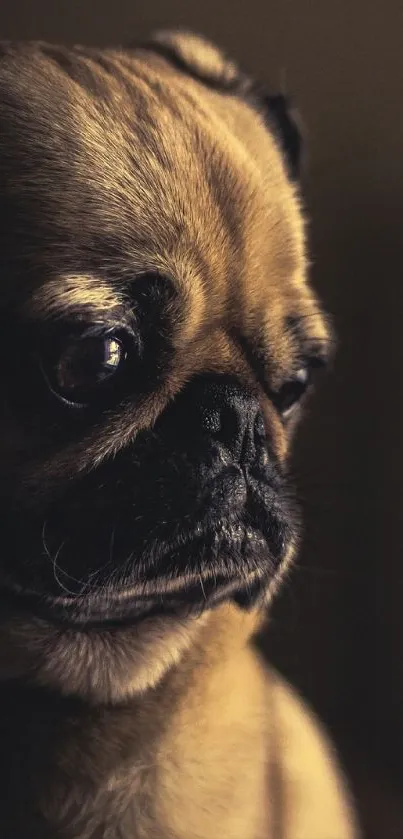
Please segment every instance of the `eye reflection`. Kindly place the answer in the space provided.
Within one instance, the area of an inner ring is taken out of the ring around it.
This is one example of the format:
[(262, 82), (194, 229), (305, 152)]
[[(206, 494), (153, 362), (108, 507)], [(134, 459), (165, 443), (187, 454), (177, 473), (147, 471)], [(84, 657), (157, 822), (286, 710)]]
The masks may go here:
[(94, 387), (112, 376), (117, 370), (123, 358), (123, 349), (121, 343), (114, 337), (86, 337), (70, 345), (64, 352), (59, 360), (56, 370), (56, 378), (58, 387), (65, 392)]

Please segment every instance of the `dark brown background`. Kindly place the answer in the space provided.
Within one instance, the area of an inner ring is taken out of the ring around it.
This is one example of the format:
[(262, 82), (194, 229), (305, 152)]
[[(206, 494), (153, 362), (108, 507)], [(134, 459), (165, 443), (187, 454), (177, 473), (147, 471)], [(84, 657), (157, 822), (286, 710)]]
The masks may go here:
[(403, 6), (401, 0), (276, 0), (247, 0), (205, 0), (192, 6), (190, 0), (69, 0), (3, 0), (0, 10), (0, 36), (4, 38), (39, 38), (64, 42), (119, 43), (147, 33), (155, 27), (178, 25), (194, 28), (220, 42), (273, 90), (286, 89), (295, 96), (308, 133), (308, 159), (304, 186), (311, 227), (314, 280), (334, 316), (341, 343), (334, 372), (322, 386), (298, 441), (296, 459), (306, 502), (307, 538), (300, 564), (276, 605), (267, 644), (272, 656), (310, 698), (332, 728), (354, 782), (369, 838), (401, 839), (403, 831), (403, 751), (403, 625), (402, 446), (403, 280), (402, 264), (403, 176)]

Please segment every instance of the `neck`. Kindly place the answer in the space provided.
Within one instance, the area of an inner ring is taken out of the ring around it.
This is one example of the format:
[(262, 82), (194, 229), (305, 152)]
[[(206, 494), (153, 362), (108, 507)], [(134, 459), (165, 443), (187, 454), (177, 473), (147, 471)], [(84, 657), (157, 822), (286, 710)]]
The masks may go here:
[[(132, 820), (135, 802), (140, 795), (143, 818), (171, 823), (189, 802), (200, 803), (191, 812), (208, 812), (208, 798), (217, 782), (216, 772), (211, 764), (213, 754), (220, 753), (220, 770), (232, 777), (231, 754), (239, 737), (245, 737), (245, 706), (264, 703), (260, 665), (247, 646), (261, 619), (259, 612), (244, 612), (231, 605), (223, 605), (205, 616), (193, 629), (193, 643), (182, 650), (157, 683), (125, 697), (123, 702), (89, 702), (85, 697), (69, 696), (34, 683), (31, 672), (27, 677), (18, 672), (3, 679), (0, 695), (0, 734), (1, 740), (0, 773), (6, 812), (2, 816), (2, 824), (9, 823), (15, 835), (30, 838), (38, 835), (35, 819), (40, 819), (41, 836), (45, 839), (47, 826), (65, 822), (72, 827), (63, 836), (87, 836), (86, 825), (95, 820), (104, 825), (123, 797), (129, 797)], [(180, 824), (189, 825), (182, 817), (179, 824), (170, 825), (174, 835), (182, 836)], [(155, 812), (156, 802), (160, 810), (158, 817)]]

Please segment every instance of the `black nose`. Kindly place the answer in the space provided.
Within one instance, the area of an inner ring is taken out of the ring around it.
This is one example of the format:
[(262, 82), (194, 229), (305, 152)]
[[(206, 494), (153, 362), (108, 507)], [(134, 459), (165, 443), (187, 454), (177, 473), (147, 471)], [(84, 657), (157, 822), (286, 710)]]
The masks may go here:
[(231, 452), (235, 460), (243, 465), (253, 462), (265, 449), (265, 432), (263, 418), (258, 401), (254, 395), (249, 392), (235, 381), (225, 377), (204, 377), (198, 381), (198, 391), (195, 395), (194, 409), (196, 413), (200, 429)]

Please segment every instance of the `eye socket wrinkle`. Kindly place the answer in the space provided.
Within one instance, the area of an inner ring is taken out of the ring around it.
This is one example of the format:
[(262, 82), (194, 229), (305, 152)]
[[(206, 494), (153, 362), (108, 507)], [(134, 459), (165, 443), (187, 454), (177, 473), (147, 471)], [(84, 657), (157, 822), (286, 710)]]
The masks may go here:
[[(300, 362), (308, 364), (311, 369), (316, 369), (325, 367), (331, 358), (335, 341), (332, 328), (328, 320), (324, 316), (322, 311), (318, 310), (314, 310), (310, 312), (289, 317), (286, 322), (286, 330), (292, 337), (299, 347), (299, 353), (298, 358)], [(316, 334), (315, 326), (319, 320), (319, 334)]]
[[(285, 325), (285, 337), (289, 336), (290, 344), (290, 355), (287, 366), (282, 375), (283, 384), (292, 380), (304, 367), (309, 373), (326, 366), (329, 356), (329, 344), (324, 336), (310, 338), (301, 330), (300, 321), (296, 318), (289, 318)], [(249, 338), (238, 332), (234, 332), (233, 338), (242, 351), (260, 386), (269, 399), (273, 399), (281, 386), (280, 382), (274, 390), (269, 380), (270, 353), (266, 352), (262, 344), (253, 346)]]

